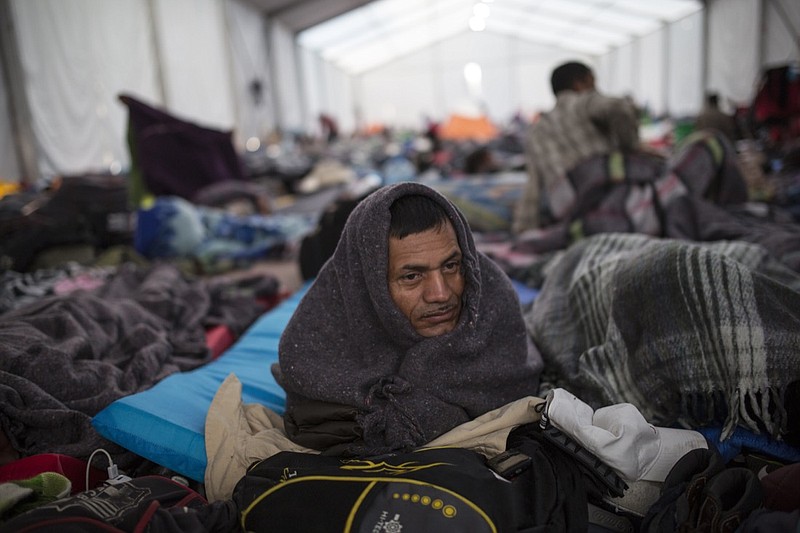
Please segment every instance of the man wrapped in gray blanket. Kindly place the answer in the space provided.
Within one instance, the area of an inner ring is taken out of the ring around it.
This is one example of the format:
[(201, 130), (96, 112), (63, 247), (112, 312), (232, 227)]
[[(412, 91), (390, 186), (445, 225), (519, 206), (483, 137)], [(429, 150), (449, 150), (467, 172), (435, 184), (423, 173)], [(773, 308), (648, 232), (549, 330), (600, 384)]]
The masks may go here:
[(464, 215), (444, 197), (426, 185), (409, 182), (381, 188), (362, 201), (351, 214), (332, 258), (324, 265), (284, 331), (279, 345), (279, 364), (273, 366), (273, 373), (288, 395), (284, 419), (287, 435), (298, 444), (330, 453), (371, 454), (418, 447), (458, 425), (512, 401), (537, 393), (542, 361), (525, 330), (519, 300), (506, 274), (476, 248)]

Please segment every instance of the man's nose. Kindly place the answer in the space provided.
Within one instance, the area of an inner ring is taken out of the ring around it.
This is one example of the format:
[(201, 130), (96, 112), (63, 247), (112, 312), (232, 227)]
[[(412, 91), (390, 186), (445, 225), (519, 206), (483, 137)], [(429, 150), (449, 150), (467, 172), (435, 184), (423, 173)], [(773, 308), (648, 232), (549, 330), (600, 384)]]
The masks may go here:
[(427, 302), (445, 302), (449, 300), (451, 291), (443, 274), (439, 271), (431, 271), (426, 282), (424, 297)]

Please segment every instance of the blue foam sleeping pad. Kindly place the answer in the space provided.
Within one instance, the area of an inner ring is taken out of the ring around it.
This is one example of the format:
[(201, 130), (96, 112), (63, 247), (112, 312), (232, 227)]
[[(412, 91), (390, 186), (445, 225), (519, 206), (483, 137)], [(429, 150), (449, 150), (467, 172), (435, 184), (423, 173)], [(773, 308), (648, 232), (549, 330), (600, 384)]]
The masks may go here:
[(96, 415), (91, 422), (100, 435), (157, 464), (202, 483), (207, 463), (204, 434), (205, 418), (214, 396), (225, 378), (234, 372), (242, 383), (242, 402), (262, 404), (279, 414), (283, 413), (285, 406), (285, 392), (275, 381), (269, 367), (278, 360), (278, 345), (280, 336), (302, 297), (310, 284), (306, 284), (276, 307), (263, 315), (227, 350), (217, 359), (195, 370), (171, 375), (147, 390), (116, 400)]

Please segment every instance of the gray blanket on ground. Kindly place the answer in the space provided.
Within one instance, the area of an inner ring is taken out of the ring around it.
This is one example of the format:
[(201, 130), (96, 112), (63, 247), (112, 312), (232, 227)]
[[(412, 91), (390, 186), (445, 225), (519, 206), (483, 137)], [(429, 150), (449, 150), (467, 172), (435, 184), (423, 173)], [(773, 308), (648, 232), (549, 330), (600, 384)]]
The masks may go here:
[[(518, 299), (508, 278), (490, 259), (476, 251), (471, 233), (462, 214), (444, 196), (421, 184), (408, 182), (380, 189), (361, 202), (351, 214), (332, 258), (326, 263), (304, 297), (282, 335), (279, 350), (279, 366), (272, 367), (277, 379), (287, 392), (287, 413), (291, 413), (295, 399), (307, 399), (356, 407), (365, 445), (371, 449), (401, 449), (419, 446), (460, 424), (508, 402), (537, 393), (542, 360), (529, 343)], [(454, 226), (463, 257), (462, 266), (466, 283), (460, 321), (452, 332), (434, 337), (421, 337), (391, 299), (387, 281), (390, 206), (395, 199), (408, 194), (426, 195), (442, 205)]]
[(698, 244), (675, 240), (661, 240), (633, 234), (603, 234), (582, 241), (568, 249), (550, 269), (540, 294), (526, 316), (526, 323), (547, 365), (558, 375), (558, 384), (597, 407), (627, 401), (637, 406), (651, 423), (664, 426), (680, 425), (690, 428), (722, 424), (725, 439), (737, 425), (778, 437), (788, 428), (784, 397), (788, 384), (800, 379), (800, 277), (754, 244), (734, 241)]
[[(67, 295), (49, 297), (0, 315), (0, 427), (16, 451), (25, 456), (41, 453), (59, 453), (85, 459), (97, 448), (102, 447), (115, 454), (115, 460), (121, 467), (135, 458), (99, 436), (91, 425), (91, 417), (118, 398), (147, 389), (171, 373), (192, 369), (208, 361), (210, 356), (205, 337), (205, 326), (224, 322), (235, 306), (241, 320), (253, 321), (259, 307), (246, 305), (241, 299), (218, 297), (202, 281), (186, 279), (175, 267), (164, 265), (138, 269), (128, 263), (102, 287), (91, 291), (78, 291)], [(234, 324), (234, 331), (243, 329), (244, 324)]]

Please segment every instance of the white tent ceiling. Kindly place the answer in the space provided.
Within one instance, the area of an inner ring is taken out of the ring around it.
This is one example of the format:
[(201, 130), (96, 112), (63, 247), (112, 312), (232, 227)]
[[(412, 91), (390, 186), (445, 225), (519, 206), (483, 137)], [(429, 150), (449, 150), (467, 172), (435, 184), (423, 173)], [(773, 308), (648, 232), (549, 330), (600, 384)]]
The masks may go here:
[(374, 0), (242, 0), (262, 12), (265, 16), (277, 18), (291, 31), (295, 33), (306, 29), (368, 3)]
[(382, 65), (392, 60), (466, 31), (483, 31), (500, 33), (585, 54), (602, 55), (639, 37), (653, 32), (663, 25), (683, 18), (702, 9), (703, 3), (699, 0), (374, 0), (360, 5), (349, 11), (299, 32), (298, 39), (301, 46), (314, 51), (349, 74), (358, 74)]

